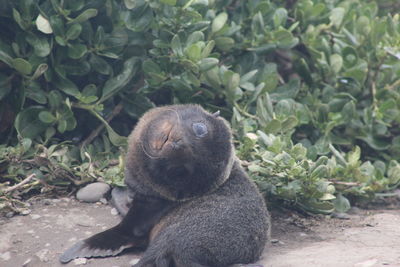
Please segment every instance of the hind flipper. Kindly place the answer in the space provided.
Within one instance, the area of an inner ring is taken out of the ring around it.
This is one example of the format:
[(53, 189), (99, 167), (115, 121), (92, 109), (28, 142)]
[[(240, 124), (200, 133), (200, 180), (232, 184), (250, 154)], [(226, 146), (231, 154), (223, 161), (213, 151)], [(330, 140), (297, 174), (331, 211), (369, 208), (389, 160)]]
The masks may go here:
[(111, 256), (117, 255), (127, 248), (134, 247), (143, 247), (147, 245), (147, 240), (138, 240), (135, 242), (135, 238), (124, 233), (120, 227), (117, 226), (97, 234), (85, 240), (78, 242), (71, 247), (62, 254), (59, 259), (61, 263), (66, 263), (76, 258), (106, 257)]

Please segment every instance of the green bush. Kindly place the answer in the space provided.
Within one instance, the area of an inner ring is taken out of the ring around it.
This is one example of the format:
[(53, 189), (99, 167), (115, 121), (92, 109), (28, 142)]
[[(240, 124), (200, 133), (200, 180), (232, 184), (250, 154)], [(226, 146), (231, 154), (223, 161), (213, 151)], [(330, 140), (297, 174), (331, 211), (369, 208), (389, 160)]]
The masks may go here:
[(198, 103), (212, 111), (221, 110), (221, 114), (232, 122), (238, 153), (249, 173), (272, 200), (284, 200), (301, 208), (315, 212), (346, 211), (349, 207), (348, 198), (373, 198), (375, 193), (391, 190), (400, 184), (400, 138), (398, 128), (400, 120), (400, 26), (397, 1), (327, 0), (274, 1), (266, 0), (243, 1), (225, 0), (86, 0), (64, 1), (22, 0), (0, 1), (0, 32), (0, 144), (0, 191), (0, 205), (14, 207), (16, 199), (9, 188), (34, 172), (35, 178), (17, 187), (22, 194), (57, 189), (67, 189), (69, 185), (79, 185), (98, 178), (121, 186), (123, 174), (123, 152), (127, 136), (140, 115), (151, 107), (174, 103)]

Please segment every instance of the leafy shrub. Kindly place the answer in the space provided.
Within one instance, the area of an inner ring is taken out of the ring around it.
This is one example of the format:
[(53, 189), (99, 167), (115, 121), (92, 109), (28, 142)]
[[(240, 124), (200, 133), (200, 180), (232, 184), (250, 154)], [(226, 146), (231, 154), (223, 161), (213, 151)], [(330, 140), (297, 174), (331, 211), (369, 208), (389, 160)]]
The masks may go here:
[[(221, 114), (232, 121), (238, 153), (253, 178), (272, 199), (282, 199), (313, 212), (345, 211), (349, 206), (347, 197), (373, 197), (374, 193), (390, 190), (400, 184), (399, 158), (400, 140), (398, 136), (400, 89), (400, 30), (399, 15), (392, 11), (398, 6), (397, 1), (325, 0), (274, 1), (264, 0), (245, 1), (223, 0), (86, 0), (64, 1), (19, 0), (11, 1), (0, 0), (0, 23), (8, 26), (0, 28), (0, 134), (0, 173), (4, 173), (3, 182), (16, 183), (33, 171), (37, 179), (25, 185), (26, 189), (60, 187), (70, 184), (78, 184), (102, 177), (109, 183), (121, 184), (123, 160), (115, 161), (134, 123), (141, 114), (153, 106), (174, 103), (199, 103), (211, 110), (221, 109)], [(9, 200), (9, 194), (3, 192), (3, 198)]]

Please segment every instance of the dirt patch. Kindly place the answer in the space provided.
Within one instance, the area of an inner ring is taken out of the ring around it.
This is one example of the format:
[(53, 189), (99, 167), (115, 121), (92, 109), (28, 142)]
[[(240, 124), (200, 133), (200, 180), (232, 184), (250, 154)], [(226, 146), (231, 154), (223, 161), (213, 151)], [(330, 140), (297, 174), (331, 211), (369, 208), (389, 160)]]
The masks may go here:
[[(371, 211), (358, 210), (347, 220), (335, 219), (324, 216), (304, 217), (296, 213), (285, 211), (273, 211), (273, 219), (272, 244), (268, 245), (262, 258), (256, 265), (267, 267), (300, 267), (321, 266), (360, 267), (391, 266), (400, 267), (400, 209), (389, 210), (380, 209)], [(0, 266), (8, 267), (21, 266), (72, 266), (82, 264), (89, 266), (130, 266), (139, 256), (129, 252), (115, 258), (94, 259), (62, 265), (58, 262), (58, 258), (62, 252), (76, 241), (108, 228), (118, 223), (120, 219), (118, 215), (113, 215), (111, 206), (99, 203), (95, 204), (81, 203), (69, 198), (51, 200), (47, 199), (35, 202), (32, 206), (30, 215), (0, 219)]]

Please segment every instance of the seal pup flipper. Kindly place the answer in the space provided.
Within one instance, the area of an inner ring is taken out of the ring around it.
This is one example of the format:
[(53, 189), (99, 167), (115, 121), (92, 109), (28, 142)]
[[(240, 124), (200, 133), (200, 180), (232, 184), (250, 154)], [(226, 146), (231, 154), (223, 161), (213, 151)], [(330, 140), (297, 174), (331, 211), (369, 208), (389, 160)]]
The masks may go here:
[(126, 235), (119, 225), (117, 226), (95, 235), (87, 239), (78, 242), (68, 249), (61, 255), (59, 259), (61, 263), (66, 263), (76, 258), (106, 257), (110, 256), (114, 256), (120, 254), (124, 249), (132, 247), (137, 247), (144, 246), (148, 242), (144, 240), (137, 240), (136, 245), (132, 236)]
[(85, 240), (78, 242), (63, 253), (59, 258), (61, 263), (66, 263), (76, 258), (85, 257), (83, 258), (115, 256), (120, 253), (125, 249), (130, 247), (143, 248), (147, 246), (149, 237), (148, 236), (149, 232), (166, 213), (174, 207), (173, 202), (157, 198), (143, 197), (137, 194), (133, 200), (132, 205), (128, 212), (121, 222), (116, 226), (105, 231), (97, 234)]

